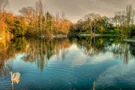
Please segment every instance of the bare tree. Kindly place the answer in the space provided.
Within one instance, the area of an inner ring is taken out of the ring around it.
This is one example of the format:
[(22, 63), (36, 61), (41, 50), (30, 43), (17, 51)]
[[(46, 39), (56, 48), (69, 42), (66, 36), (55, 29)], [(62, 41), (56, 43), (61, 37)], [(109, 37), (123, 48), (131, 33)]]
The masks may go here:
[(0, 0), (0, 13), (2, 10), (3, 12), (5, 8), (8, 4), (8, 0)]
[(62, 12), (62, 20), (65, 20), (65, 12)]
[(127, 27), (129, 27), (131, 23), (131, 19), (132, 11), (132, 5), (128, 5), (126, 8), (126, 12), (127, 20)]

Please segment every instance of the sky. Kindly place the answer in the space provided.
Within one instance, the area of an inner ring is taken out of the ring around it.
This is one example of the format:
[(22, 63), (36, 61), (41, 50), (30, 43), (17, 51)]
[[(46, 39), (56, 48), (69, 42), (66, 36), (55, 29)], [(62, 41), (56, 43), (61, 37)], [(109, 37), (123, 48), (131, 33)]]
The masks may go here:
[[(61, 13), (64, 12), (67, 19), (71, 20), (71, 21), (75, 22), (83, 17), (87, 14), (92, 12), (95, 13), (111, 17), (112, 16), (113, 16), (115, 12), (120, 11), (125, 9), (125, 8), (128, 4), (132, 4), (134, 9), (135, 7), (135, 0), (42, 0), (44, 5), (44, 10), (46, 10), (50, 12), (51, 14), (56, 15), (57, 12)], [(9, 4), (8, 7), (9, 11), (11, 11), (16, 14), (18, 14), (18, 12), (22, 7), (33, 6), (33, 7), (35, 6), (35, 2), (39, 0), (9, 0)]]

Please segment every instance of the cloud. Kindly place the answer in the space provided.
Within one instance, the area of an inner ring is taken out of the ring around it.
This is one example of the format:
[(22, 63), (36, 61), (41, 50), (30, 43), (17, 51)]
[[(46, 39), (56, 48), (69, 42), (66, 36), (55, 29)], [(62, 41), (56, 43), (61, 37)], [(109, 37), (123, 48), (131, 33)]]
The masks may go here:
[[(113, 55), (110, 53), (101, 54), (93, 56), (87, 56), (84, 52), (84, 51), (78, 48), (77, 45), (72, 45), (68, 50), (68, 54), (67, 52), (66, 56), (64, 60), (64, 63), (71, 67), (77, 67), (87, 65), (102, 64), (100, 63), (107, 62), (113, 60)], [(57, 59), (55, 55), (51, 61), (50, 59), (51, 63), (57, 62)]]
[[(113, 16), (116, 11), (124, 10), (127, 4), (133, 4), (134, 9), (135, 7), (134, 5), (135, 1), (133, 0), (42, 0), (44, 5), (45, 5), (45, 9), (43, 10), (47, 10), (49, 11), (54, 15), (56, 15), (57, 12), (65, 12), (68, 19), (73, 20), (71, 21), (76, 21), (83, 17), (85, 14), (93, 12), (96, 13), (100, 13), (101, 15), (112, 16)], [(35, 6), (35, 2), (39, 0), (9, 0), (10, 2), (10, 6), (13, 12), (14, 11), (16, 14), (18, 11), (18, 10), (25, 6)]]
[(128, 65), (118, 64), (110, 67), (99, 76), (99, 79), (98, 77), (96, 81), (97, 85), (97, 88), (101, 88), (102, 87), (106, 88), (112, 86), (116, 86), (120, 84), (118, 83), (124, 83), (126, 86), (127, 84), (130, 85), (135, 84), (134, 80), (135, 82), (135, 76), (134, 78), (135, 72), (134, 73), (135, 66), (134, 68), (135, 63), (134, 65), (134, 60), (133, 60), (131, 61), (130, 61)]
[(90, 64), (96, 64), (100, 63), (111, 60), (113, 59), (113, 55), (110, 53), (111, 54), (99, 55), (94, 57), (89, 63)]

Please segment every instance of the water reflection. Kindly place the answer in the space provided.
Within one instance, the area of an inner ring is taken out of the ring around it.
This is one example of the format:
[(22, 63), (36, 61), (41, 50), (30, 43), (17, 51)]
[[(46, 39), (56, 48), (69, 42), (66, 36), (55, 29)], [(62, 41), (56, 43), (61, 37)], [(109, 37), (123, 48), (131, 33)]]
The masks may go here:
[(96, 90), (96, 81), (94, 81), (93, 84), (93, 89), (91, 90)]
[[(37, 88), (39, 89), (39, 87), (35, 87), (33, 86), (38, 83), (38, 84), (43, 90), (46, 86), (47, 89), (54, 89), (50, 86), (53, 84), (55, 89), (66, 89), (64, 88), (71, 89), (90, 89), (90, 88), (94, 90), (98, 89), (102, 87), (106, 88), (108, 86), (104, 86), (103, 82), (107, 82), (109, 88), (111, 84), (112, 85), (117, 86), (117, 85), (107, 81), (106, 80), (110, 79), (110, 81), (117, 80), (116, 76), (117, 77), (121, 77), (122, 72), (117, 73), (116, 69), (121, 67), (121, 71), (126, 69), (125, 65), (131, 65), (130, 63), (135, 57), (135, 47), (133, 43), (122, 42), (120, 37), (97, 37), (93, 38), (89, 37), (78, 37), (76, 38), (72, 38), (66, 39), (68, 38), (60, 39), (43, 40), (37, 39), (19, 38), (9, 41), (0, 42), (0, 83), (9, 83), (9, 78), (8, 78), (10, 70), (11, 71), (18, 71), (22, 73), (22, 81), (21, 81), (19, 86), (16, 86), (16, 88), (25, 87), (29, 87), (30, 90)], [(31, 83), (31, 86), (28, 86), (27, 83)], [(123, 74), (125, 74), (130, 70), (132, 70), (128, 68), (127, 72)], [(124, 62), (121, 64), (125, 66), (121, 66), (120, 62)], [(44, 82), (46, 85), (41, 84)], [(3, 87), (1, 86), (0, 86), (1, 89)], [(27, 79), (29, 80), (31, 81), (27, 81)], [(63, 87), (61, 86), (59, 85), (63, 85)], [(39, 73), (42, 72), (43, 74)], [(111, 74), (114, 73), (115, 71), (115, 74)], [(126, 74), (125, 76), (127, 78)], [(123, 79), (126, 80), (125, 78)]]

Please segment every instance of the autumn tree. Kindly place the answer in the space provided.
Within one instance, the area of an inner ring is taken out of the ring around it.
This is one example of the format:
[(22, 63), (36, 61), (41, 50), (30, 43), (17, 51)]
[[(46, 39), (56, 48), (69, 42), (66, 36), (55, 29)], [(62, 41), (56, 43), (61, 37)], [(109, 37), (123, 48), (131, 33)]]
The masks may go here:
[(54, 30), (55, 34), (64, 34), (64, 35), (69, 33), (71, 25), (72, 25), (72, 22), (66, 19), (65, 17), (65, 13), (62, 13), (60, 17), (59, 13), (57, 13), (55, 18), (56, 18), (54, 22)]
[(6, 36), (6, 32), (7, 26), (5, 22), (5, 16), (6, 18), (4, 10), (8, 3), (8, 0), (0, 0), (0, 38), (4, 38), (5, 40)]

